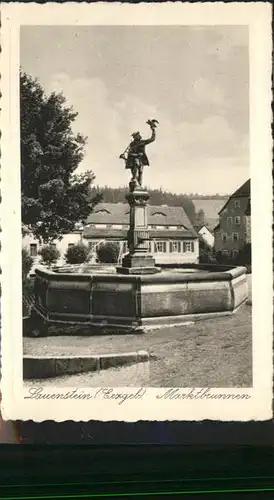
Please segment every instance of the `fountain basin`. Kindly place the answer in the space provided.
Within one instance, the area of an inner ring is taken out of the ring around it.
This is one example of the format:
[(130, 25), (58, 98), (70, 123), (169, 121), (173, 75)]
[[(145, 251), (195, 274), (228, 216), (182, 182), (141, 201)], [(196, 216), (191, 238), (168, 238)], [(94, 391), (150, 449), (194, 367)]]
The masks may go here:
[(58, 335), (72, 333), (77, 329), (77, 334), (88, 333), (115, 332), (119, 333), (145, 330), (148, 327), (160, 325), (174, 325), (192, 320), (211, 318), (216, 316), (232, 314), (248, 299), (248, 288), (245, 267), (206, 265), (192, 265), (182, 265), (177, 269), (165, 269), (159, 273), (151, 275), (123, 275), (116, 273), (100, 274), (57, 273), (44, 268), (37, 268), (34, 287), (34, 300), (26, 334), (35, 335), (50, 335), (52, 326), (58, 329)]

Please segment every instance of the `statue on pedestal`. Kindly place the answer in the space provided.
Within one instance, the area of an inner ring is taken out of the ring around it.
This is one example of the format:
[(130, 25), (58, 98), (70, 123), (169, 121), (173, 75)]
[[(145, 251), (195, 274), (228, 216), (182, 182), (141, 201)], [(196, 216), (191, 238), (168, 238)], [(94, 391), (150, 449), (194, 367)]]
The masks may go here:
[(132, 134), (133, 139), (124, 153), (119, 156), (125, 161), (125, 169), (131, 169), (132, 177), (129, 183), (129, 192), (126, 196), (129, 206), (129, 229), (127, 233), (127, 240), (129, 251), (123, 258), (121, 266), (117, 268), (117, 272), (124, 274), (153, 274), (160, 271), (155, 265), (155, 259), (149, 253), (149, 248), (148, 243), (150, 239), (148, 228), (148, 201), (150, 197), (148, 192), (142, 187), (143, 175), (143, 167), (149, 165), (149, 162), (145, 150), (146, 145), (153, 142), (156, 136), (155, 131), (159, 122), (155, 119), (145, 122), (151, 127), (151, 137), (147, 139), (143, 139), (140, 133), (136, 132)]
[(145, 122), (151, 127), (151, 137), (147, 139), (143, 139), (139, 131), (132, 134), (133, 139), (128, 146), (124, 152), (119, 157), (125, 161), (125, 168), (131, 170), (132, 176), (130, 183), (130, 187), (133, 189), (137, 187), (142, 187), (143, 175), (143, 167), (149, 165), (149, 161), (145, 151), (145, 146), (155, 141), (156, 135), (155, 131), (157, 127), (158, 121), (154, 119)]

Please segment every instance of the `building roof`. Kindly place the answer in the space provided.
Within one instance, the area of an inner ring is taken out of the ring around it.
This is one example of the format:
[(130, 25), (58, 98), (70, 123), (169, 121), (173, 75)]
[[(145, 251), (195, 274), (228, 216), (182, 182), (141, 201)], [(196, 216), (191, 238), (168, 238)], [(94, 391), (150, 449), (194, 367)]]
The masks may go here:
[(225, 204), (221, 209), (219, 212), (219, 214), (223, 211), (231, 199), (236, 198), (246, 198), (246, 197), (250, 198), (250, 179), (248, 179), (245, 183), (238, 188), (229, 198)]
[(196, 231), (197, 232), (198, 232), (204, 227), (206, 227), (206, 224), (201, 224), (197, 225), (197, 224), (193, 226)]
[(208, 231), (209, 232), (211, 233), (212, 232), (207, 223), (203, 224), (197, 225), (194, 225), (194, 229), (199, 233), (199, 232), (202, 228), (206, 228)]
[[(86, 227), (84, 228), (83, 237), (89, 239), (89, 238), (98, 239), (127, 240), (127, 229), (103, 228)], [(169, 239), (184, 239), (186, 238), (191, 239), (199, 237), (194, 230), (164, 230), (150, 229), (149, 232), (150, 239), (158, 238)]]
[(206, 219), (206, 221), (204, 224), (194, 225), (194, 229), (195, 229), (198, 234), (199, 232), (202, 228), (206, 228), (210, 233), (213, 233), (214, 229), (217, 224), (219, 220), (219, 218), (212, 218), (210, 219)]
[(232, 194), (230, 198), (248, 197), (250, 197), (250, 179), (249, 179), (242, 185)]
[[(164, 205), (148, 205), (148, 225), (175, 226), (182, 226), (187, 230), (191, 231), (193, 235), (197, 235), (190, 221), (183, 208)], [(129, 224), (129, 206), (125, 203), (101, 203), (95, 206), (93, 211), (87, 219), (86, 224), (120, 224), (124, 225)]]

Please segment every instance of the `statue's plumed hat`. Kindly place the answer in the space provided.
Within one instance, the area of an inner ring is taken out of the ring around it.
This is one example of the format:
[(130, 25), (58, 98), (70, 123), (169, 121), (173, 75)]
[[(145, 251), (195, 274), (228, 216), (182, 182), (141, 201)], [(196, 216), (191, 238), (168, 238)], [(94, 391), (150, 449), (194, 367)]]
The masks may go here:
[(138, 131), (133, 133), (132, 132), (132, 136), (133, 138), (138, 137), (140, 136), (140, 132)]

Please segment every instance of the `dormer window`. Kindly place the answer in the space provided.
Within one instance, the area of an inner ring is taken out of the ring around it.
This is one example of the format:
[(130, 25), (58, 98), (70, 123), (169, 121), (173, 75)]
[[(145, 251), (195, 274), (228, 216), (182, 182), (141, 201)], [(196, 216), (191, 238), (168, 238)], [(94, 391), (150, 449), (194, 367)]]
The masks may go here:
[(235, 200), (234, 203), (235, 208), (240, 208), (240, 200)]
[(108, 214), (112, 213), (108, 210), (104, 208), (98, 210), (96, 210), (95, 213), (104, 213)]
[(166, 214), (165, 213), (158, 211), (157, 211), (153, 213), (152, 212), (152, 216), (159, 215), (157, 216), (161, 215), (159, 216), (164, 216), (165, 218)]

